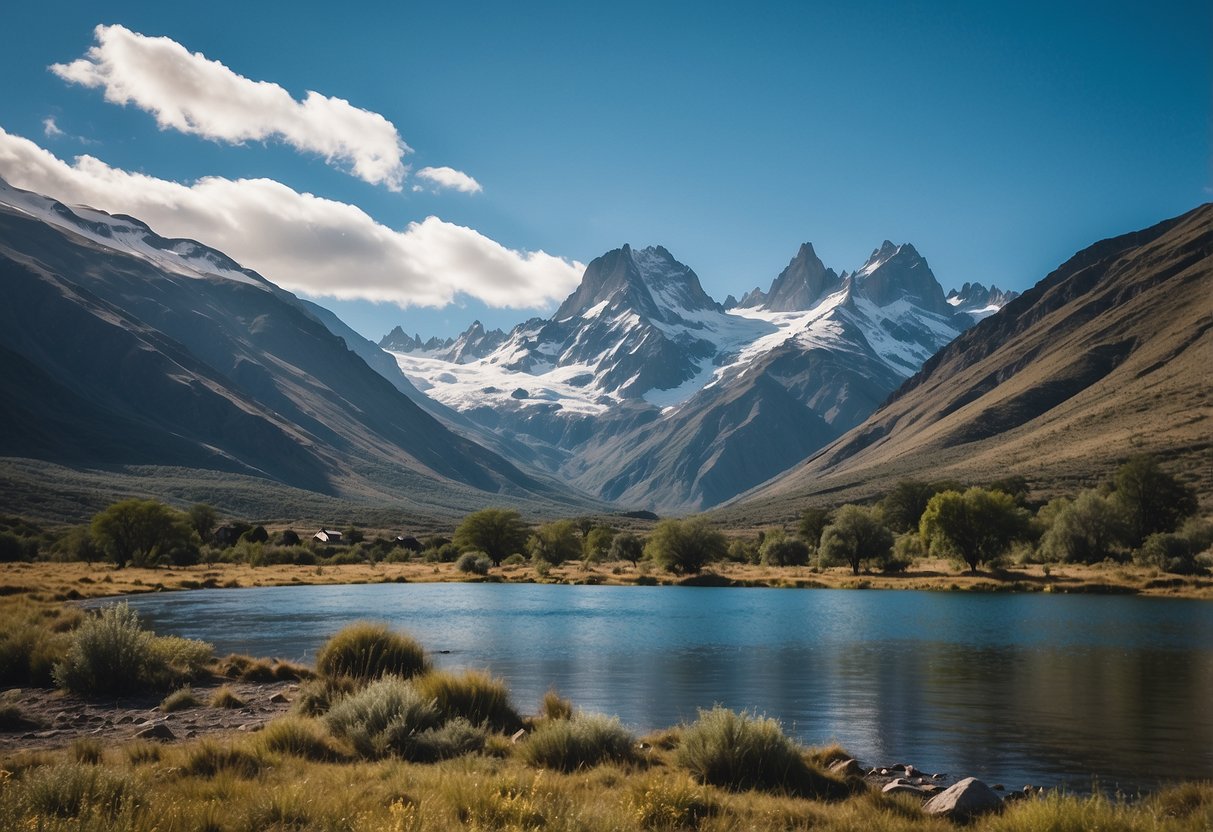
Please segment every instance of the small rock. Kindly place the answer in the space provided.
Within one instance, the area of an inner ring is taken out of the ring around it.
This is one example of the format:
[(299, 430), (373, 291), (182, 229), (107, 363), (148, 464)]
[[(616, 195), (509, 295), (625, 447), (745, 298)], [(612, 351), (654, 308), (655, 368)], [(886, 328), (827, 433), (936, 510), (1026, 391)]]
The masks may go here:
[(905, 775), (907, 778), (911, 778), (915, 776), (918, 770), (911, 764), (906, 764), (904, 767)]
[(176, 736), (166, 724), (162, 723), (157, 723), (138, 731), (134, 736), (139, 739), (175, 740)]
[(878, 773), (882, 776), (889, 776), (890, 774), (890, 769), (886, 768), (882, 768)]
[(1001, 798), (988, 786), (976, 778), (968, 777), (929, 799), (923, 807), (925, 813), (963, 821), (984, 814), (1000, 810), (1003, 804)]
[(832, 773), (845, 777), (864, 777), (864, 771), (855, 759), (845, 759), (836, 761), (828, 767)]
[(889, 767), (889, 771), (893, 772), (898, 771), (906, 771), (906, 764), (896, 764)]
[(129, 724), (134, 722), (134, 718), (129, 714), (124, 714), (113, 723), (117, 725), (122, 725)]
[(937, 781), (945, 778), (948, 775), (945, 773), (936, 773), (931, 775), (931, 779)]
[(288, 704), (291, 700), (281, 692), (278, 692), (271, 696), (268, 701), (272, 704)]

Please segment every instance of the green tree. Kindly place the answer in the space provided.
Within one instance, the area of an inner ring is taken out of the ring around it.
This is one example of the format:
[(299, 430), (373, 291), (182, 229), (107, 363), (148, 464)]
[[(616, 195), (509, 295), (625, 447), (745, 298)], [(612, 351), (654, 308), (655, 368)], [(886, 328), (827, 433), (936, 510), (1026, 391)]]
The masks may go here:
[(58, 541), (56, 548), (62, 558), (74, 561), (84, 561), (90, 565), (103, 557), (103, 553), (95, 542), (88, 526), (76, 526), (67, 530)]
[(802, 511), (798, 524), (798, 533), (807, 545), (811, 551), (815, 551), (820, 541), (822, 532), (829, 523), (831, 515), (828, 510), (816, 507), (811, 507)]
[(1016, 505), (1014, 498), (1003, 492), (973, 486), (963, 493), (953, 490), (944, 491), (932, 497), (922, 516), (919, 529), (924, 544), (933, 554), (960, 557), (975, 572), (979, 564), (992, 562), (1006, 552), (1014, 540), (1026, 537), (1029, 529), (1028, 513)]
[(603, 561), (607, 556), (617, 531), (609, 527), (598, 525), (588, 531), (584, 536), (582, 557), (588, 562), (593, 563)]
[(188, 511), (189, 520), (191, 525), (203, 543), (210, 543), (212, 535), (218, 524), (218, 514), (214, 508), (206, 504), (199, 503), (192, 506)]
[(554, 566), (579, 557), (582, 551), (582, 543), (577, 524), (569, 520), (561, 520), (539, 526), (530, 537), (526, 548), (537, 563), (541, 561)]
[(164, 558), (180, 565), (197, 562), (199, 541), (187, 515), (153, 500), (142, 500), (133, 498), (116, 503), (94, 516), (90, 528), (94, 541), (120, 569), (129, 563), (136, 566), (153, 566)]
[(893, 534), (883, 521), (878, 508), (847, 504), (838, 509), (832, 522), (823, 530), (819, 550), (822, 557), (828, 562), (841, 562), (850, 565), (854, 574), (858, 575), (864, 563), (884, 564), (889, 560), (894, 542)]
[(885, 524), (893, 531), (901, 533), (917, 529), (921, 516), (930, 500), (940, 489), (929, 483), (913, 480), (904, 480), (897, 483), (893, 488), (880, 502), (880, 506)]
[(688, 520), (669, 519), (659, 523), (645, 546), (644, 555), (667, 570), (676, 574), (693, 574), (698, 572), (709, 562), (723, 558), (727, 550), (727, 543), (723, 534), (712, 528), (701, 517)]
[(631, 532), (622, 532), (615, 535), (608, 551), (608, 559), (614, 561), (629, 561), (635, 566), (644, 553), (644, 542), (641, 537)]
[(772, 566), (795, 566), (807, 564), (810, 555), (809, 548), (803, 540), (787, 536), (782, 530), (776, 529), (767, 533), (759, 550), (759, 555), (761, 563)]
[(469, 514), (455, 531), (452, 542), (461, 550), (472, 549), (484, 552), (493, 562), (494, 566), (500, 566), (502, 560), (513, 554), (522, 552), (526, 548), (528, 533), (517, 511), (498, 508), (488, 508)]
[(1173, 531), (1183, 519), (1196, 513), (1197, 507), (1196, 492), (1162, 470), (1154, 456), (1137, 456), (1119, 467), (1114, 478), (1115, 498), (1122, 507), (1128, 527), (1128, 543), (1133, 548), (1138, 548), (1150, 534)]
[(1039, 513), (1043, 517), (1053, 515), (1041, 539), (1040, 552), (1046, 559), (1070, 562), (1094, 563), (1114, 555), (1117, 548), (1123, 544), (1127, 531), (1120, 507), (1111, 499), (1095, 490), (1083, 491), (1075, 500), (1058, 504), (1051, 503)]

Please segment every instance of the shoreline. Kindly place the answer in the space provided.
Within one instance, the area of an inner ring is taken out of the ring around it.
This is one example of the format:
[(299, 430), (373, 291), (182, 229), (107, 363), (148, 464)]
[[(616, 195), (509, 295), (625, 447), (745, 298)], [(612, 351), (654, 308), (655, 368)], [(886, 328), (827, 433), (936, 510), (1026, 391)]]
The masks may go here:
[(958, 572), (945, 561), (921, 561), (902, 574), (853, 574), (848, 568), (778, 567), (729, 563), (716, 564), (695, 576), (680, 576), (622, 562), (584, 567), (580, 563), (558, 566), (542, 577), (528, 564), (494, 567), (487, 577), (458, 572), (453, 563), (390, 563), (312, 566), (225, 564), (146, 568), (68, 562), (17, 562), (0, 564), (0, 597), (25, 597), (38, 602), (67, 602), (155, 592), (221, 588), (389, 583), (515, 583), (624, 586), (681, 586), (802, 589), (902, 590), (952, 592), (1089, 594), (1213, 600), (1213, 577), (1171, 575), (1130, 564), (1073, 564), (1027, 565), (975, 573)]

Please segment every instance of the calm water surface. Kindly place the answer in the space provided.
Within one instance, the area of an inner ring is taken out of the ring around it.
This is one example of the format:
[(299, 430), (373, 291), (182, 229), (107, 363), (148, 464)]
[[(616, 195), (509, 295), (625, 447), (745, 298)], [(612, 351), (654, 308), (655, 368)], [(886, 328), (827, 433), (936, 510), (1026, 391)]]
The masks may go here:
[(671, 726), (716, 703), (775, 716), (800, 740), (813, 745), (836, 740), (871, 765), (910, 762), (929, 771), (971, 774), (1015, 788), (1027, 783), (1092, 787), (1148, 788), (1168, 779), (1213, 778), (1213, 603), (1126, 597), (730, 588), (610, 587), (508, 584), (382, 584), (209, 590), (138, 596), (129, 601), (159, 632), (209, 640), (217, 650), (310, 661), (325, 639), (346, 622), (370, 617), (413, 633), (445, 668), (487, 668), (506, 679), (521, 710), (534, 711), (544, 691), (553, 687), (582, 709), (613, 714), (638, 731)]

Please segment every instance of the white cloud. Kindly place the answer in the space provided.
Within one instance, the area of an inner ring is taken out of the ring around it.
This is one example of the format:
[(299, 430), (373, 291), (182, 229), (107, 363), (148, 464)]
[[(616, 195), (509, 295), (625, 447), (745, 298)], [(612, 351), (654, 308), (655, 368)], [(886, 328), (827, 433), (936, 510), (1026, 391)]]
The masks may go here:
[(428, 181), (437, 189), (450, 189), (465, 193), (478, 193), (483, 190), (482, 186), (471, 176), (461, 171), (445, 166), (440, 167), (424, 167), (415, 173), (416, 178)]
[(190, 237), (222, 251), (286, 289), (318, 296), (390, 302), (403, 306), (445, 306), (462, 294), (496, 307), (537, 308), (561, 300), (577, 285), (585, 266), (540, 251), (522, 252), (507, 248), (475, 231), (431, 216), (400, 231), (383, 226), (356, 206), (297, 192), (275, 180), (208, 177), (187, 185), (114, 168), (91, 156), (79, 156), (70, 165), (29, 140), (0, 130), (0, 175), (16, 187), (39, 192), (69, 203), (82, 203), (108, 212), (132, 214), (166, 237)]
[(250, 80), (166, 37), (148, 37), (119, 26), (98, 25), (95, 30), (97, 45), (89, 49), (84, 57), (68, 63), (51, 65), (50, 70), (68, 82), (104, 89), (105, 100), (121, 105), (132, 104), (154, 115), (160, 127), (231, 143), (280, 139), (300, 151), (319, 153), (331, 164), (348, 164), (357, 178), (398, 191), (407, 171), (402, 158), (411, 151), (390, 121), (379, 114), (352, 106), (348, 101), (309, 91), (303, 101), (296, 101), (286, 89), (274, 83)]
[(44, 135), (48, 138), (57, 138), (65, 135), (64, 131), (59, 128), (54, 117), (48, 117), (42, 120), (43, 125)]

